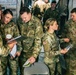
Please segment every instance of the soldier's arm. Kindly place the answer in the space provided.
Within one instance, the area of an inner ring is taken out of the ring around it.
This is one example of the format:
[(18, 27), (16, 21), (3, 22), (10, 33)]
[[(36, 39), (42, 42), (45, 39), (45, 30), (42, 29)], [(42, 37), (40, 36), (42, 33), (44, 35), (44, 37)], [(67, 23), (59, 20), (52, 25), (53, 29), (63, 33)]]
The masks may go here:
[[(20, 36), (18, 27), (16, 26), (18, 25), (14, 25), (14, 32), (13, 30), (14, 34), (14, 37)], [(17, 41), (17, 51), (20, 52), (22, 51), (21, 42), (22, 41)]]
[(7, 45), (3, 45), (3, 40), (1, 34), (0, 35), (0, 56), (7, 56), (8, 55), (10, 51), (10, 47), (6, 44)]
[(64, 28), (63, 32), (61, 36), (64, 38), (67, 37), (68, 31), (68, 22), (66, 22), (64, 26)]
[(49, 40), (50, 41), (49, 39), (48, 41), (48, 37), (45, 36), (45, 38), (44, 36), (42, 41), (43, 45), (46, 58), (47, 57), (49, 57), (50, 53), (51, 49), (52, 51), (50, 44)]
[[(17, 42), (14, 41), (10, 43), (7, 43), (6, 45), (3, 45), (2, 40), (0, 40), (0, 45), (2, 43), (2, 45), (0, 46), (0, 54), (1, 56), (6, 56), (11, 53), (10, 52), (14, 46)], [(1, 38), (0, 38), (1, 39)]]
[(0, 47), (0, 56), (7, 56), (9, 54), (10, 50), (9, 46), (7, 45), (6, 44), (7, 47), (4, 46)]
[(51, 41), (52, 39), (51, 40), (48, 38), (51, 38), (46, 36), (43, 41), (44, 50), (45, 52), (45, 56), (48, 56), (46, 57), (52, 56), (50, 55), (52, 52), (52, 55), (58, 55), (60, 54), (60, 50), (56, 50), (55, 46), (53, 49), (52, 45), (53, 46)]
[(61, 38), (63, 39), (59, 39), (60, 43), (61, 43), (68, 42), (66, 43), (70, 42), (70, 39), (68, 38)]
[(62, 37), (60, 40), (59, 38), (59, 43), (63, 43), (64, 41), (64, 39)]
[(33, 55), (36, 59), (41, 49), (41, 39), (43, 35), (43, 31), (42, 26), (40, 20), (39, 20), (34, 24), (36, 24), (35, 35), (34, 46)]

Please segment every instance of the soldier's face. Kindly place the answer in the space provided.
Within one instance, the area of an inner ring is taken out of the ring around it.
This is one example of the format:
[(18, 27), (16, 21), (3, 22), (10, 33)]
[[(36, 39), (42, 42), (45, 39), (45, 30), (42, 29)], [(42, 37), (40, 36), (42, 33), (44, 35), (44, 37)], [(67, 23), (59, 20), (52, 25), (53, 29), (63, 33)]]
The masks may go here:
[(45, 3), (48, 3), (50, 1), (46, 0), (45, 1)]
[(71, 13), (71, 19), (74, 21), (76, 21), (76, 13)]
[(55, 30), (53, 31), (58, 30), (58, 25), (56, 21), (52, 24), (54, 25), (50, 25), (50, 29)]
[(22, 21), (26, 23), (29, 21), (30, 21), (31, 17), (31, 13), (24, 12), (21, 16)]
[(12, 15), (8, 13), (8, 14), (2, 16), (2, 20), (4, 24), (8, 24), (10, 22), (13, 17)]
[(51, 6), (51, 8), (55, 8), (56, 7), (56, 3), (52, 3)]

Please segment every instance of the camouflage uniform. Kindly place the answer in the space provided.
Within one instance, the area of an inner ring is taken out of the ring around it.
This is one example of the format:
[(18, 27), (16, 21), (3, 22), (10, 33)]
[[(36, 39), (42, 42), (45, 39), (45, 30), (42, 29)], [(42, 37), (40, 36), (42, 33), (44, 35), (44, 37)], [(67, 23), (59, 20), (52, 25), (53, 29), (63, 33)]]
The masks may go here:
[[(13, 21), (12, 23), (12, 21), (7, 24), (5, 24), (0, 21), (1, 25), (0, 28), (1, 26), (1, 31), (3, 35), (4, 43), (5, 45), (6, 39), (6, 35), (8, 34), (12, 35), (12, 38), (18, 36), (19, 36), (19, 32), (17, 27)], [(18, 61), (18, 57), (14, 59), (13, 58), (12, 60), (10, 55), (8, 55), (8, 66), (10, 69), (10, 71), (11, 75), (17, 75)], [(18, 43), (17, 46), (17, 50), (20, 51), (20, 45), (19, 44), (21, 43)]]
[[(61, 75), (61, 66), (59, 60), (60, 50), (59, 45), (60, 47), (59, 42), (57, 36), (56, 37), (55, 33), (51, 33), (51, 34), (48, 32), (46, 32), (43, 37), (42, 39), (44, 50), (45, 55), (44, 58), (44, 62), (46, 63), (49, 68), (50, 72), (51, 75), (54, 75), (57, 70), (57, 74), (55, 75)], [(63, 40), (62, 39), (62, 41), (63, 41)]]
[(42, 28), (40, 20), (33, 16), (32, 16), (31, 20), (29, 22), (25, 23), (24, 23), (20, 20), (18, 20), (18, 24), (21, 32), (19, 33), (22, 35), (26, 37), (26, 38), (27, 39), (23, 40), (22, 45), (23, 49), (21, 55), (19, 63), (20, 62), (21, 71), (21, 75), (25, 75), (22, 73), (24, 73), (23, 70), (23, 68), (24, 70), (23, 65), (29, 57), (34, 56), (36, 59), (40, 51), (41, 47), (41, 38), (43, 34)]
[(46, 4), (44, 1), (40, 0), (39, 0), (35, 2), (33, 6), (33, 14), (41, 20), (43, 16), (45, 10)]
[[(71, 19), (67, 21), (64, 28), (64, 32), (63, 32), (62, 36), (70, 38), (71, 41), (69, 42), (73, 44), (73, 48), (67, 53), (65, 57), (67, 62), (67, 74), (65, 75), (76, 75), (76, 22), (75, 22)], [(66, 43), (66, 45), (67, 45), (67, 44)]]
[(6, 44), (4, 47), (3, 42), (2, 36), (0, 31), (0, 75), (5, 75), (5, 73), (7, 66), (7, 57), (9, 53), (9, 48)]
[(49, 3), (46, 3), (45, 7), (46, 5), (45, 10), (46, 10), (51, 7), (51, 3), (47, 2)]
[(44, 24), (45, 22), (48, 18), (55, 18), (58, 22), (59, 20), (59, 10), (57, 9), (51, 10), (53, 9), (49, 8), (45, 11), (43, 19)]

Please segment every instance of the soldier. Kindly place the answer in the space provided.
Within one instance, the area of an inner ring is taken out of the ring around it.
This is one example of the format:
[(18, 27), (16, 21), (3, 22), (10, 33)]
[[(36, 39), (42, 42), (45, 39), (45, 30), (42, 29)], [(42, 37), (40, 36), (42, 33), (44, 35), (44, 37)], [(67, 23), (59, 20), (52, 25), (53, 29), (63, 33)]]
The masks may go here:
[(44, 25), (45, 23), (45, 21), (49, 18), (55, 18), (58, 22), (59, 20), (59, 11), (56, 7), (56, 1), (52, 1), (51, 6), (51, 7), (46, 10), (44, 14), (43, 21)]
[(45, 10), (46, 4), (44, 1), (40, 0), (39, 0), (35, 2), (33, 6), (33, 14), (41, 20), (43, 16)]
[(8, 44), (5, 44), (4, 46), (3, 41), (3, 37), (0, 31), (0, 75), (6, 75), (5, 71), (6, 73), (7, 63), (7, 57), (12, 48), (16, 43), (17, 42), (12, 42)]
[[(1, 30), (0, 28), (2, 34), (3, 34), (4, 45), (8, 39), (7, 40), (7, 35), (10, 35), (11, 38), (18, 36), (19, 36), (19, 32), (17, 27), (15, 23), (12, 21), (13, 15), (12, 11), (9, 9), (5, 9), (3, 12), (1, 21), (0, 22), (0, 26)], [(10, 56), (10, 53), (8, 57), (8, 62), (9, 66), (8, 66), (10, 70), (11, 75), (17, 75), (18, 61), (18, 57), (20, 54), (20, 45), (19, 44), (21, 43), (19, 43), (15, 46), (17, 46), (17, 50), (15, 54), (15, 56), (16, 58)]]
[(73, 8), (71, 11), (71, 19), (69, 19), (66, 23), (64, 29), (64, 33), (63, 31), (64, 35), (63, 33), (62, 36), (70, 38), (71, 41), (69, 42), (73, 44), (73, 48), (66, 54), (65, 59), (66, 57), (67, 67), (67, 74), (65, 75), (76, 75), (76, 8)]
[[(55, 32), (54, 31), (58, 29), (58, 25), (56, 20), (52, 18), (50, 18), (45, 22), (45, 26), (44, 27), (46, 31), (42, 39), (44, 50), (45, 56), (44, 57), (44, 61), (49, 68), (50, 72), (50, 75), (57, 75), (61, 75), (61, 66), (63, 65), (60, 65), (59, 56), (59, 55), (64, 54), (68, 52), (66, 48), (62, 49), (60, 48), (59, 41), (64, 42), (69, 42), (69, 40), (70, 39), (66, 38), (59, 40), (55, 34)], [(56, 74), (55, 73), (55, 71), (57, 71)]]
[(20, 17), (17, 21), (19, 27), (20, 33), (21, 35), (26, 37), (25, 41), (24, 39), (22, 43), (22, 48), (23, 48), (22, 52), (20, 56), (20, 62), (19, 60), (20, 64), (21, 75), (25, 75), (23, 74), (24, 72), (23, 64), (27, 61), (25, 60), (29, 60), (29, 61), (31, 64), (35, 62), (38, 55), (40, 51), (41, 47), (41, 40), (43, 33), (42, 26), (40, 20), (31, 14), (30, 9), (26, 7), (22, 7), (20, 11)]

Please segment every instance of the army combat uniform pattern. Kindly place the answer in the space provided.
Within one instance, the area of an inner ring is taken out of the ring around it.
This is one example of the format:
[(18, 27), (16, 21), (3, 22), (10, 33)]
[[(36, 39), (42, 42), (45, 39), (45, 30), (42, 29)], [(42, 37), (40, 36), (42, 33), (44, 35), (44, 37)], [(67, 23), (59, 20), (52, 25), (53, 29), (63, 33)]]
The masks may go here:
[(33, 14), (41, 20), (45, 11), (46, 5), (46, 3), (44, 1), (40, 0), (39, 0), (35, 2), (33, 6)]
[[(18, 36), (19, 36), (19, 32), (16, 24), (12, 21), (7, 24), (5, 24), (0, 21), (1, 25), (0, 24), (1, 31), (3, 35), (3, 38), (6, 44), (6, 35), (8, 34), (12, 35), (12, 38)], [(11, 56), (8, 56), (8, 62), (11, 74), (12, 75), (17, 75), (18, 61), (18, 57), (14, 59), (11, 59)], [(20, 43), (17, 43), (17, 51), (21, 51), (20, 50), (21, 46), (20, 48)]]
[(45, 55), (44, 60), (44, 61), (49, 68), (50, 70), (50, 74), (53, 75), (54, 75), (55, 71), (56, 65), (57, 67), (56, 71), (57, 69), (58, 73), (62, 74), (61, 73), (61, 67), (59, 61), (60, 48), (59, 47), (59, 41), (56, 35), (54, 34), (56, 33), (52, 33), (46, 32), (43, 37), (42, 39), (44, 50)]
[(59, 14), (60, 16), (58, 9), (51, 10), (51, 7), (47, 9), (44, 14), (43, 20), (44, 24), (45, 22), (48, 18), (55, 18), (58, 22), (59, 20)]
[(33, 16), (32, 16), (31, 20), (29, 22), (25, 23), (24, 24), (21, 20), (17, 20), (19, 21), (17, 22), (19, 26), (19, 28), (21, 32), (20, 33), (21, 35), (27, 37), (25, 38), (27, 39), (23, 40), (23, 44), (22, 45), (23, 49), (21, 55), (20, 60), (21, 74), (22, 75), (23, 75), (23, 65), (29, 57), (33, 56), (33, 57), (37, 58), (38, 55), (41, 49), (41, 39), (43, 35), (43, 32), (41, 23), (39, 19)]
[(1, 32), (0, 33), (0, 75), (5, 75), (6, 68), (7, 64), (7, 57), (10, 51), (9, 52), (9, 48), (8, 45), (3, 46), (5, 45), (3, 45), (3, 40)]
[(51, 7), (51, 3), (46, 3), (45, 7), (46, 5), (45, 10), (46, 10)]
[[(75, 22), (71, 19), (67, 21), (64, 28), (64, 32), (63, 32), (62, 36), (66, 37), (70, 39), (70, 43), (72, 43), (73, 47), (73, 48), (69, 50), (69, 52), (65, 55), (67, 56), (65, 56), (68, 67), (67, 65), (67, 74), (65, 75), (76, 75), (76, 22)], [(67, 45), (67, 44), (66, 43), (66, 45)]]

